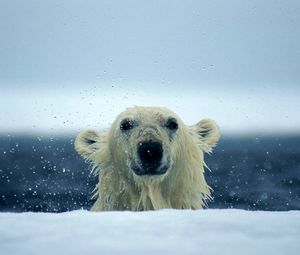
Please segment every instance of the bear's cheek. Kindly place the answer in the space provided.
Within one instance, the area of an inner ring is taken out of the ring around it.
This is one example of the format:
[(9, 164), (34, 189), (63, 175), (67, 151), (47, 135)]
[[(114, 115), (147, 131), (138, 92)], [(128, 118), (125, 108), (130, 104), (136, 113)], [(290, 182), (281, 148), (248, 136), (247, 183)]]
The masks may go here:
[(127, 143), (118, 137), (113, 139), (112, 142), (109, 143), (110, 153), (113, 160), (115, 162), (118, 164), (123, 164), (127, 161), (128, 153), (129, 153)]
[(114, 150), (118, 156), (115, 158), (117, 158), (119, 162), (120, 160), (124, 162), (123, 163), (128, 161), (128, 159), (131, 159), (136, 157), (136, 143), (133, 139), (129, 138), (127, 138), (121, 137), (123, 138), (117, 140), (119, 141), (115, 144), (114, 149)]

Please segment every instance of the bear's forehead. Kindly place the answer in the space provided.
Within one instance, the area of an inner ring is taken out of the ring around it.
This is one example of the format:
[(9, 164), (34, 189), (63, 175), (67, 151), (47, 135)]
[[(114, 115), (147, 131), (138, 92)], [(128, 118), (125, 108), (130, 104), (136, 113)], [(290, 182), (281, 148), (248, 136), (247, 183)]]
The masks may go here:
[(171, 111), (166, 108), (158, 107), (148, 107), (134, 106), (136, 107), (128, 108), (122, 113), (120, 115), (121, 118), (129, 118), (139, 120), (151, 120), (162, 121), (170, 117), (177, 117), (174, 112)]

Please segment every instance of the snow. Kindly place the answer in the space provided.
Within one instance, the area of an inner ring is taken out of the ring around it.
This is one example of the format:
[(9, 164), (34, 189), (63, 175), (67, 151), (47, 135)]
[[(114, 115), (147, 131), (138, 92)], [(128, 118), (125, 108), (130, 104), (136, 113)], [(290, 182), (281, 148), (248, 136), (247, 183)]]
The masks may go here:
[(276, 212), (248, 211), (233, 209), (211, 209), (194, 211), (188, 210), (167, 210), (140, 212), (104, 212), (98, 213), (80, 210), (64, 213), (0, 213), (0, 226), (1, 230), (0, 239), (1, 254), (82, 254), (225, 254), (290, 254), (299, 254), (300, 244), (300, 211)]

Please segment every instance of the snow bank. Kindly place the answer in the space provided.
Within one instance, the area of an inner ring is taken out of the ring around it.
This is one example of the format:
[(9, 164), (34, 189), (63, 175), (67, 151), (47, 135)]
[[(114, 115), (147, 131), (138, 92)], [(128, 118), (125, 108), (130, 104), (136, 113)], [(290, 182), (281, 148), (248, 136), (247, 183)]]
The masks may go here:
[(0, 240), (1, 254), (116, 254), (223, 254), (299, 254), (300, 246), (300, 211), (278, 212), (267, 212), (235, 210), (214, 210), (193, 211), (187, 210), (166, 210), (143, 212), (113, 212), (97, 213), (85, 211), (76, 211), (58, 214), (48, 213), (0, 213)]

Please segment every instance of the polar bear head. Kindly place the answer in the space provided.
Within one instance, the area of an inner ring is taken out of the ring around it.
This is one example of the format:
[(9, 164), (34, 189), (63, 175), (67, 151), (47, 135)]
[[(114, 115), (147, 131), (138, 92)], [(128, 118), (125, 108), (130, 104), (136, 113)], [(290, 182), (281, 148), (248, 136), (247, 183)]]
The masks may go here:
[[(103, 133), (99, 133), (89, 130), (81, 132), (78, 136), (75, 143), (75, 148), (82, 156), (91, 161), (95, 169), (101, 170), (106, 171), (115, 172), (115, 177), (117, 182), (123, 181), (129, 185), (146, 186), (156, 185), (161, 186), (162, 190), (182, 189), (187, 190), (193, 185), (205, 186), (201, 192), (209, 194), (209, 189), (204, 178), (204, 159), (203, 155), (205, 152), (209, 153), (218, 141), (220, 136), (219, 130), (215, 122), (209, 119), (205, 119), (192, 126), (185, 125), (181, 119), (173, 112), (165, 108), (159, 107), (131, 107), (117, 116), (110, 129)], [(100, 178), (105, 178), (100, 173)], [(108, 185), (102, 180), (103, 185)], [(114, 180), (111, 185), (116, 182)], [(181, 186), (176, 188), (177, 185)]]

